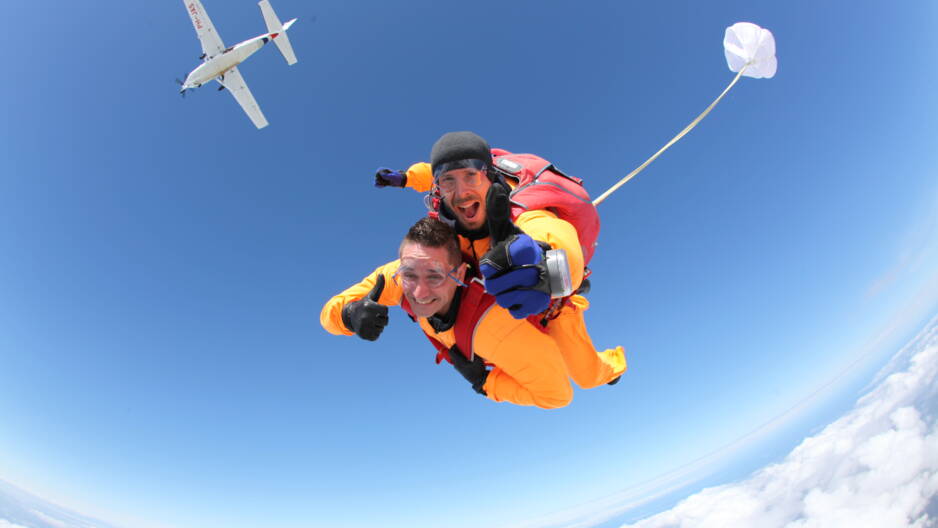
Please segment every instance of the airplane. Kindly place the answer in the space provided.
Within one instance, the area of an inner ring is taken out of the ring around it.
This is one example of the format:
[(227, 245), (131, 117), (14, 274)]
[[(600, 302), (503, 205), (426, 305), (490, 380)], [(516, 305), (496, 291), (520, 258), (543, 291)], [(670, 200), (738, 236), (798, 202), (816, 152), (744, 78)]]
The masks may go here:
[(220, 84), (219, 90), (227, 88), (258, 129), (268, 126), (267, 121), (237, 68), (237, 66), (270, 41), (274, 42), (289, 65), (294, 65), (297, 61), (286, 32), (297, 19), (295, 18), (282, 25), (268, 0), (262, 0), (258, 3), (269, 32), (226, 48), (223, 42), (199, 0), (183, 0), (202, 46), (203, 53), (201, 58), (204, 62), (187, 75), (185, 81), (176, 80), (181, 86), (180, 92), (184, 97), (187, 90), (199, 87), (213, 80)]

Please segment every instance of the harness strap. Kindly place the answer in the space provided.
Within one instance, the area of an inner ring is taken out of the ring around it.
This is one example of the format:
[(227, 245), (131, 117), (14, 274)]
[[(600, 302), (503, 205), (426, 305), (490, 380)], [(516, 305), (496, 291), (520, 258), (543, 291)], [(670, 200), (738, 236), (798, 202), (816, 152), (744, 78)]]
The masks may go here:
[[(473, 339), (476, 328), (482, 317), (495, 302), (494, 296), (486, 294), (482, 283), (477, 279), (472, 279), (465, 290), (463, 299), (454, 327), (457, 349), (471, 361), (474, 355), (473, 344)], [(463, 309), (467, 307), (471, 308), (469, 310)]]

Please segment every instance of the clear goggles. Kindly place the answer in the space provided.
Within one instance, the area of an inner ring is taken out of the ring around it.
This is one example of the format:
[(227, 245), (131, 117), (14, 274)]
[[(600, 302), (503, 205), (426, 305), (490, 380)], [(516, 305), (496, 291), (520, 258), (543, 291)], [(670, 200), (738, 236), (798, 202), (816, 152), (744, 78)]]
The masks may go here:
[(443, 266), (419, 266), (401, 265), (393, 276), (394, 281), (403, 288), (409, 290), (416, 288), (418, 284), (422, 281), (431, 288), (436, 288), (441, 287), (449, 278), (462, 287), (467, 285), (457, 278), (454, 274), (460, 266), (458, 265), (447, 272)]
[(434, 182), (442, 194), (454, 192), (459, 184), (465, 187), (472, 188), (477, 188), (482, 185), (483, 179), (487, 177), (487, 166), (483, 161), (474, 159), (469, 159), (443, 163), (434, 170)]

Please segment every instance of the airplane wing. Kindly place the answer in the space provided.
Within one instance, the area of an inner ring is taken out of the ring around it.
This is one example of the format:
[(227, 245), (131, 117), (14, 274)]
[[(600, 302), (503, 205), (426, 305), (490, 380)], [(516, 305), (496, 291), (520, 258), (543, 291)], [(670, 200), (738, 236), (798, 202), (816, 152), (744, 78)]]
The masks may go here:
[(235, 67), (225, 72), (223, 80), (217, 79), (234, 97), (258, 129), (262, 128), (268, 125), (267, 121), (246, 84), (238, 69)]
[(217, 32), (207, 13), (199, 0), (183, 0), (202, 46), (203, 51), (206, 59), (214, 56), (226, 49), (220, 36)]

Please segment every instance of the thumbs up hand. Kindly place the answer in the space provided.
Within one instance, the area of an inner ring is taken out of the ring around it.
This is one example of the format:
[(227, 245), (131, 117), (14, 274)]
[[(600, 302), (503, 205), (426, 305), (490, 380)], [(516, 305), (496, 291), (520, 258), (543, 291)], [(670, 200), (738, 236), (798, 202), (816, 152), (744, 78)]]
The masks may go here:
[(480, 261), (480, 270), (484, 278), (484, 284), (486, 292), (496, 297), (496, 303), (507, 309), (515, 319), (519, 319), (547, 310), (551, 298), (547, 274), (544, 260), (545, 248), (513, 224), (510, 218), (510, 199), (508, 191), (500, 185), (492, 185), (486, 200), (487, 223), (491, 240), (490, 249)]
[(524, 233), (511, 222), (511, 206), (509, 190), (503, 184), (493, 184), (488, 191), (486, 198), (486, 223), (488, 228), (492, 246), (508, 239), (511, 235)]
[(385, 286), (385, 276), (379, 274), (375, 285), (369, 293), (363, 299), (349, 303), (342, 309), (342, 320), (346, 327), (363, 339), (371, 341), (376, 341), (389, 321), (388, 314), (388, 307), (377, 303)]

